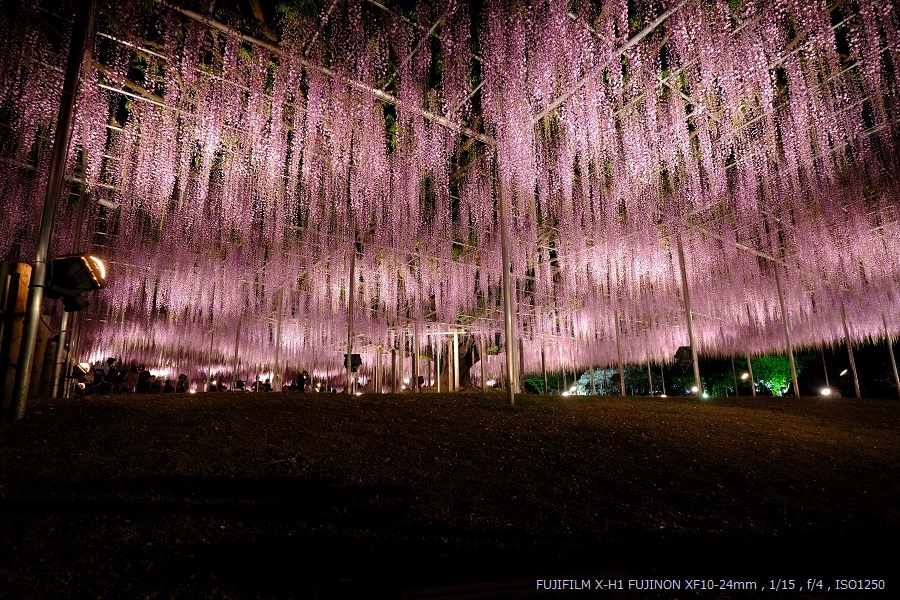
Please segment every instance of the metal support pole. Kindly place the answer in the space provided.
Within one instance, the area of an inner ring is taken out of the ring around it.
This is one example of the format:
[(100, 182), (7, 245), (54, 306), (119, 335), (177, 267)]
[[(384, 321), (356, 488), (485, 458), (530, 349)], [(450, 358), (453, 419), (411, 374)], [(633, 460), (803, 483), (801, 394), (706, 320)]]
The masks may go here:
[(397, 360), (397, 351), (396, 347), (392, 346), (391, 351), (391, 393), (397, 393)]
[(652, 375), (650, 366), (650, 362), (648, 360), (647, 364), (648, 380), (649, 382), (650, 396), (653, 396), (653, 388)]
[(507, 389), (508, 400), (510, 405), (515, 405), (515, 391), (512, 383), (515, 379), (515, 352), (514, 311), (512, 297), (512, 285), (510, 267), (508, 232), (508, 222), (509, 214), (506, 192), (501, 181), (499, 185), (499, 215), (501, 234), (501, 252), (503, 276), (503, 292), (506, 347), (506, 363), (509, 382)]
[(900, 375), (898, 375), (898, 371), (892, 344), (892, 338), (889, 332), (886, 320), (886, 316), (882, 314), (885, 332), (887, 345), (889, 352), (892, 367), (898, 394), (900, 396)]
[(435, 348), (437, 383), (437, 392), (441, 394), (441, 355), (443, 351), (443, 345), (440, 339), (439, 335), (436, 343)]
[(460, 376), (459, 353), (459, 341), (458, 332), (454, 330), (453, 335), (453, 391), (459, 391), (460, 387)]
[(542, 343), (541, 354), (541, 361), (543, 384), (543, 394), (549, 394), (548, 384), (548, 380), (546, 366), (546, 362), (545, 349)]
[(662, 391), (662, 395), (666, 397), (666, 391), (664, 375), (664, 364), (661, 364), (661, 373)]
[(738, 384), (737, 371), (734, 367), (734, 353), (731, 356), (731, 375), (734, 379), (734, 397), (737, 398), (741, 396), (738, 392)]
[(276, 343), (274, 359), (274, 369), (272, 385), (273, 392), (282, 392), (283, 383), (279, 360), (280, 356), (280, 352), (282, 333), (283, 299), (283, 290), (279, 290), (278, 309), (276, 329)]
[(481, 367), (481, 376), (482, 390), (485, 391), (488, 389), (486, 384), (487, 380), (487, 371), (486, 364), (487, 360), (486, 345), (484, 335), (480, 335), (481, 349), (481, 353), (480, 357)]
[(350, 269), (348, 285), (348, 324), (347, 345), (346, 370), (346, 381), (345, 392), (348, 394), (352, 393), (352, 369), (351, 365), (352, 361), (353, 339), (353, 318), (355, 306), (356, 287), (355, 278), (356, 246), (354, 241), (350, 262)]
[(591, 395), (596, 395), (596, 389), (594, 377), (594, 370), (592, 365), (589, 369), (590, 377), (591, 381), (590, 383)]
[(211, 378), (213, 355), (214, 333), (214, 328), (212, 328), (210, 332), (210, 346), (208, 360), (208, 367), (207, 374), (206, 387), (205, 391), (210, 393), (211, 389)]
[(237, 330), (236, 328), (235, 349), (231, 385), (231, 390), (232, 392), (236, 391), (236, 382), (238, 378), (240, 332), (242, 324), (242, 317), (240, 317), (238, 321)]
[(795, 397), (799, 398), (799, 389), (794, 358), (792, 342), (788, 324), (788, 320), (782, 288), (780, 274), (780, 269), (778, 263), (774, 263), (774, 268), (778, 295), (780, 304), (782, 320), (789, 359), (791, 371), (793, 388)]
[(697, 390), (697, 395), (701, 397), (703, 392), (699, 371), (698, 357), (691, 306), (690, 293), (682, 243), (680, 234), (676, 236), (677, 251), (679, 259), (682, 282), (683, 297), (684, 301), (686, 318), (692, 357), (692, 361), (695, 383)]
[(524, 353), (524, 338), (519, 337), (519, 346), (518, 350), (519, 366), (516, 381), (516, 393), (522, 393), (525, 388), (524, 380), (525, 376)]
[(844, 306), (842, 302), (841, 307), (842, 321), (845, 334), (845, 338), (853, 379), (856, 397), (860, 399), (861, 395), (858, 377), (852, 347), (852, 343), (849, 332)]
[(413, 389), (415, 393), (419, 393), (420, 389), (419, 380), (419, 356), (418, 333), (418, 324), (414, 324), (413, 337), (412, 364), (413, 378)]
[(623, 398), (626, 395), (624, 377), (624, 370), (621, 349), (618, 312), (616, 310), (615, 315), (615, 328), (616, 342), (618, 361), (618, 366), (620, 378), (620, 394)]
[(748, 365), (748, 371), (750, 376), (751, 382), (751, 386), (752, 396), (754, 397), (756, 396), (755, 385), (755, 380), (752, 369), (752, 363), (751, 358), (749, 354), (747, 354), (746, 357)]
[(825, 378), (826, 387), (830, 387), (827, 367), (825, 359), (824, 350), (824, 345), (820, 349), (823, 367), (823, 371)]
[(68, 151), (75, 112), (75, 100), (85, 51), (89, 47), (94, 11), (94, 0), (81, 0), (76, 9), (74, 27), (71, 36), (56, 128), (48, 172), (48, 178), (40, 228), (36, 246), (36, 255), (27, 302), (11, 400), (12, 417), (19, 420), (24, 416), (34, 360), (35, 346), (39, 329), (45, 289), (48, 284), (50, 247), (56, 212), (57, 203), (63, 187)]

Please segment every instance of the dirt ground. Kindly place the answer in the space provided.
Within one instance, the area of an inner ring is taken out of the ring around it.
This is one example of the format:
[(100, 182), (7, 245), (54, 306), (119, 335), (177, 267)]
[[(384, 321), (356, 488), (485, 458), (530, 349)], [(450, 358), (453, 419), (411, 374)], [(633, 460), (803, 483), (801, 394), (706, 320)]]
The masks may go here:
[[(641, 598), (900, 597), (900, 435), (900, 403), (892, 401), (805, 398), (675, 399), (524, 396), (517, 407), (505, 407), (503, 394), (363, 395), (216, 393), (195, 395), (121, 396), (33, 402), (24, 421), (0, 424), (0, 596), (7, 598), (109, 597), (354, 598), (524, 598), (529, 597)], [(537, 579), (623, 580), (623, 591), (539, 592)], [(834, 592), (838, 579), (885, 580), (886, 592)], [(678, 579), (683, 591), (628, 591), (629, 580)], [(684, 580), (709, 580), (732, 587), (713, 591), (685, 591)], [(770, 590), (780, 579), (796, 586), (786, 594)], [(808, 579), (821, 581), (822, 589), (808, 590)]]

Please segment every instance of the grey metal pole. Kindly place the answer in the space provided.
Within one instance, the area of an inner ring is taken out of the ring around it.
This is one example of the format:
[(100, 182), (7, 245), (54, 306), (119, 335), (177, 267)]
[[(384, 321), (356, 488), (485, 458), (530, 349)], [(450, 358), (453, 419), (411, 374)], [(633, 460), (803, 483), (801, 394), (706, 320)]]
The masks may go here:
[(900, 395), (900, 375), (898, 375), (898, 371), (892, 344), (892, 338), (889, 332), (886, 320), (886, 316), (882, 314), (886, 338), (888, 348), (896, 386), (898, 391), (898, 395)]
[(240, 333), (242, 325), (242, 316), (239, 317), (238, 324), (236, 329), (235, 348), (231, 385), (231, 391), (236, 392), (236, 382), (238, 378)]
[(662, 395), (664, 396), (666, 395), (666, 391), (664, 375), (664, 364), (665, 363), (661, 364), (661, 375)]
[(516, 391), (518, 393), (523, 393), (524, 389), (525, 368), (524, 363), (524, 338), (519, 336), (519, 346), (518, 350), (519, 366), (516, 381), (517, 386)]
[(353, 333), (353, 319), (355, 304), (356, 289), (355, 278), (356, 244), (354, 240), (350, 262), (350, 271), (348, 285), (348, 323), (347, 346), (346, 371), (346, 381), (345, 392), (348, 394), (352, 393), (351, 385), (352, 369), (351, 365), (352, 361)]
[(647, 363), (648, 380), (649, 382), (650, 396), (653, 396), (653, 386), (651, 369), (649, 359)]
[(443, 351), (443, 345), (440, 339), (439, 335), (436, 342), (435, 348), (437, 383), (437, 392), (441, 394), (441, 355)]
[(486, 346), (484, 335), (480, 335), (481, 349), (481, 355), (480, 359), (481, 365), (481, 376), (482, 390), (484, 391), (488, 390), (486, 382), (487, 373), (486, 364), (487, 359)]
[(751, 382), (751, 386), (752, 396), (754, 397), (756, 396), (755, 385), (755, 380), (752, 369), (752, 363), (751, 358), (749, 354), (747, 354), (746, 357), (748, 365), (748, 371), (750, 376)]
[(279, 290), (278, 310), (276, 330), (276, 343), (274, 361), (274, 370), (272, 387), (275, 392), (281, 392), (283, 385), (282, 376), (279, 363), (282, 332), (283, 298), (283, 289)]
[(81, 0), (75, 12), (75, 20), (70, 42), (59, 110), (49, 167), (49, 174), (36, 249), (36, 255), (30, 283), (20, 343), (20, 349), (10, 403), (13, 418), (18, 420), (24, 416), (34, 359), (35, 349), (46, 286), (48, 282), (50, 246), (55, 220), (57, 204), (64, 181), (67, 157), (75, 111), (75, 100), (84, 56), (91, 33), (94, 9), (94, 0)]
[(549, 394), (548, 385), (548, 380), (546, 368), (546, 363), (545, 348), (542, 343), (541, 354), (541, 361), (543, 382), (543, 386), (544, 394)]
[(206, 387), (206, 392), (210, 392), (211, 388), (211, 375), (213, 355), (214, 331), (213, 327), (210, 332), (210, 346), (208, 360), (208, 365)]
[(454, 330), (453, 335), (453, 391), (459, 391), (460, 387), (460, 377), (459, 354), (459, 339), (458, 332)]
[(397, 351), (396, 347), (392, 346), (391, 351), (391, 393), (396, 395), (397, 391), (397, 376), (396, 372), (397, 362)]
[(594, 369), (592, 365), (589, 369), (589, 370), (591, 381), (590, 390), (591, 388), (591, 395), (596, 395), (596, 388), (594, 378)]
[(734, 359), (734, 354), (731, 357), (731, 362), (733, 374), (733, 378), (735, 391), (735, 396), (739, 398), (738, 387), (738, 379), (736, 375), (736, 371)]
[(789, 330), (787, 313), (785, 305), (780, 276), (780, 269), (778, 263), (774, 263), (774, 268), (778, 295), (780, 304), (782, 320), (790, 365), (794, 392), (795, 397), (799, 398), (799, 389), (794, 358), (792, 342)]
[(826, 387), (830, 387), (827, 367), (824, 354), (824, 345), (820, 349), (823, 367), (824, 376), (825, 376)]
[(697, 395), (701, 397), (703, 392), (699, 371), (698, 354), (695, 337), (690, 297), (690, 293), (682, 243), (680, 234), (676, 236), (676, 242), (681, 274), (683, 295), (688, 332), (692, 356), (692, 361), (695, 383), (697, 390)]
[(506, 192), (501, 181), (499, 188), (499, 213), (501, 240), (501, 252), (503, 276), (504, 321), (505, 325), (507, 374), (509, 381), (507, 388), (508, 401), (510, 405), (515, 405), (515, 391), (512, 383), (515, 379), (515, 351), (514, 312), (512, 298), (512, 284), (510, 270), (509, 245), (508, 238), (508, 222), (509, 214)]
[(625, 398), (626, 395), (624, 377), (624, 372), (620, 340), (619, 321), (618, 310), (615, 313), (615, 328), (616, 342), (618, 361), (618, 366), (620, 378), (620, 395)]
[(861, 393), (859, 383), (852, 347), (852, 343), (849, 332), (844, 306), (842, 301), (841, 306), (841, 310), (843, 326), (845, 334), (845, 340), (849, 358), (856, 396), (859, 400), (861, 397)]

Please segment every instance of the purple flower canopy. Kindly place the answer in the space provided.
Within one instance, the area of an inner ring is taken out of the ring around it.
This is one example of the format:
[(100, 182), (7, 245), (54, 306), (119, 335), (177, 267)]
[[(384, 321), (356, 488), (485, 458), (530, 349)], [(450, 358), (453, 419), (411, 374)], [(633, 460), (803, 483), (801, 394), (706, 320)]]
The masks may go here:
[[(321, 15), (282, 14), (275, 42), (255, 42), (242, 24), (226, 28), (163, 3), (100, 2), (91, 54), (80, 81), (69, 163), (70, 191), (85, 198), (80, 247), (107, 261), (110, 284), (84, 313), (81, 340), (84, 356), (109, 356), (180, 368), (229, 370), (237, 338), (246, 372), (271, 368), (281, 314), (281, 365), (339, 372), (346, 347), (350, 255), (356, 249), (355, 344), (370, 366), (376, 345), (393, 346), (416, 330), (421, 344), (435, 344), (453, 329), (492, 336), (503, 328), (498, 193), (509, 198), (513, 289), (527, 372), (539, 371), (544, 346), (549, 368), (615, 364), (617, 316), (625, 362), (667, 361), (687, 340), (676, 239), (683, 241), (698, 345), (705, 356), (778, 352), (786, 348), (773, 267), (778, 262), (794, 344), (809, 347), (842, 339), (841, 306), (857, 341), (883, 336), (882, 315), (895, 330), (900, 311), (900, 187), (897, 151), (900, 85), (900, 11), (892, 1), (826, 2), (822, 0), (614, 0), (598, 3), (557, 0), (416, 3), (414, 14), (360, 0), (328, 1)], [(0, 259), (32, 262), (71, 19), (72, 7), (48, 8), (0, 0), (0, 25), (6, 49), (0, 59), (0, 118), (4, 176), (0, 182)], [(77, 203), (63, 201), (57, 219), (54, 252), (68, 254), (74, 244)], [(502, 362), (492, 355), (488, 373), (499, 374)]]

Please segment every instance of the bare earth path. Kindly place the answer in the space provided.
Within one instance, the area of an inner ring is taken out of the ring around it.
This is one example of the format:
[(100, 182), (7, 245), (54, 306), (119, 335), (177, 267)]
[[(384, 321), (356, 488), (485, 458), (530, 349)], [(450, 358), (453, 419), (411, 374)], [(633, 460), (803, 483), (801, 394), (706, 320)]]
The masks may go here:
[[(624, 578), (731, 579), (769, 585), (769, 580), (818, 578), (833, 585), (835, 579), (885, 579), (889, 596), (900, 597), (900, 403), (895, 401), (746, 398), (701, 402), (686, 399), (525, 397), (518, 408), (505, 407), (501, 395), (340, 396), (338, 395), (245, 394), (123, 396), (33, 403), (24, 422), (0, 424), (0, 596), (8, 598), (99, 597), (238, 597), (351, 598), (400, 597), (404, 590), (486, 582), (615, 573)], [(776, 597), (758, 587), (756, 592), (682, 593), (673, 597), (731, 598)], [(671, 593), (633, 592), (622, 597), (671, 598)], [(783, 597), (821, 597), (816, 593), (795, 591)], [(824, 597), (876, 597), (843, 593)], [(578, 597), (612, 597), (599, 592)]]

